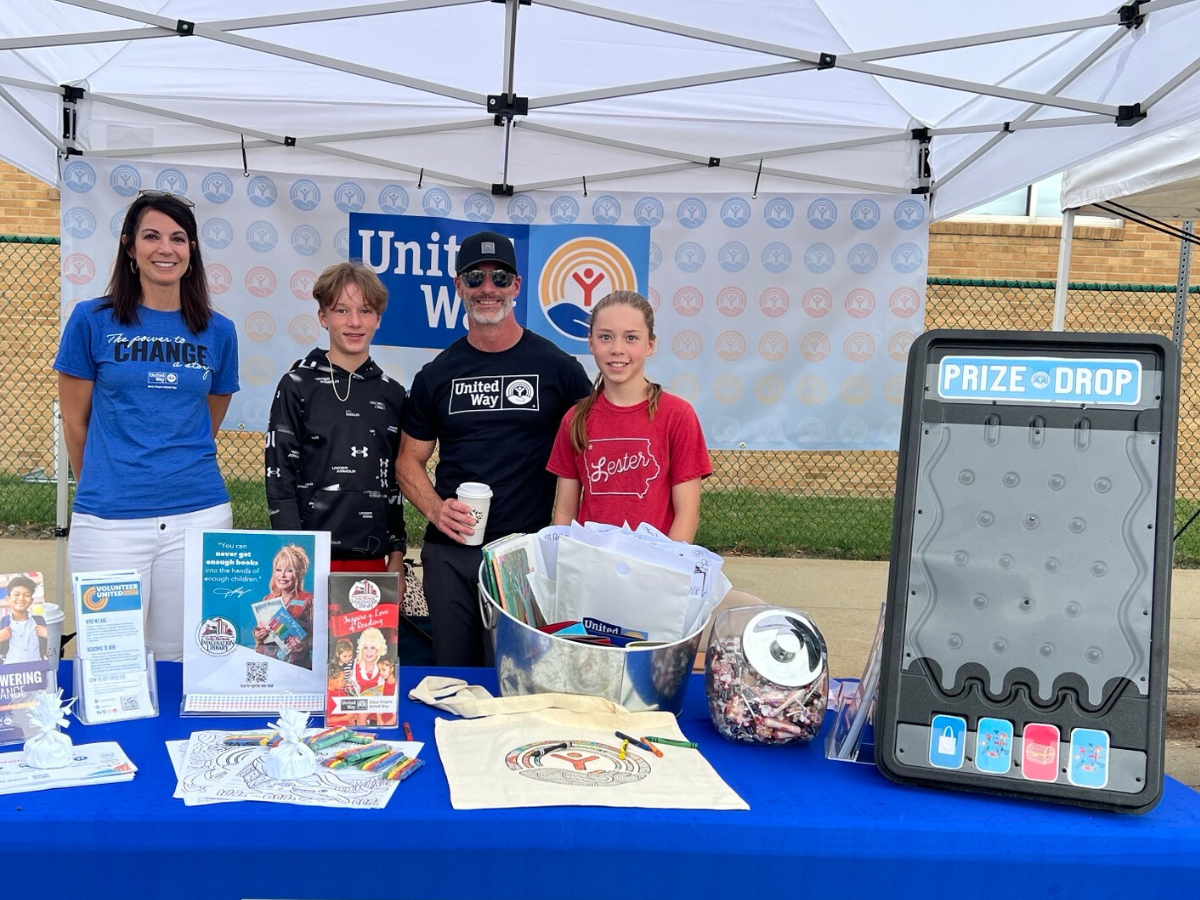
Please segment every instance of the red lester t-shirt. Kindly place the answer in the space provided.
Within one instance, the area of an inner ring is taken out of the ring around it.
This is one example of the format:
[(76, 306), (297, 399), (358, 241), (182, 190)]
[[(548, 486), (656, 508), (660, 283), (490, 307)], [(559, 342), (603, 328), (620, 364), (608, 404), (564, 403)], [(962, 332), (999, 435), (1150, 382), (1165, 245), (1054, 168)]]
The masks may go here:
[(653, 421), (647, 415), (648, 400), (630, 407), (616, 407), (601, 394), (587, 420), (588, 447), (582, 455), (571, 449), (570, 430), (577, 406), (570, 409), (561, 422), (547, 468), (557, 476), (578, 480), (584, 485), (578, 520), (635, 527), (645, 521), (667, 534), (674, 520), (671, 487), (713, 473), (700, 422), (688, 402), (663, 391)]

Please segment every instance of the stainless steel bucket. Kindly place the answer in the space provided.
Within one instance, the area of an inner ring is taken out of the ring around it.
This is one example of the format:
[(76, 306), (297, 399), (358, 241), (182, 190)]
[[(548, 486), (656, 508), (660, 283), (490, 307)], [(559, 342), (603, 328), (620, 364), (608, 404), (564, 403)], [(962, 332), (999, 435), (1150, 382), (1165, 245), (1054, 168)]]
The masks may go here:
[(480, 565), (478, 592), (482, 619), (492, 638), (500, 694), (505, 696), (558, 692), (599, 696), (615, 701), (632, 711), (657, 710), (680, 714), (693, 664), (707, 621), (690, 636), (674, 643), (631, 649), (583, 644), (544, 633), (521, 622), (497, 604), (487, 590)]

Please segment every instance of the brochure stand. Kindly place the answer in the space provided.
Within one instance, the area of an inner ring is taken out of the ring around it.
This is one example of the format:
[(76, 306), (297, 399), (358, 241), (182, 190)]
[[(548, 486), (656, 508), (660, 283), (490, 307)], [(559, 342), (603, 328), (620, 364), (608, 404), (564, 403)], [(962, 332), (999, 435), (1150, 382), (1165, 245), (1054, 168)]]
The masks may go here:
[(146, 663), (146, 692), (140, 691), (140, 684), (135, 688), (125, 675), (109, 676), (92, 674), (90, 680), (85, 672), (86, 660), (76, 657), (72, 660), (74, 685), (77, 699), (72, 711), (81, 723), (88, 725), (155, 717), (159, 715), (155, 659), (153, 651), (147, 649), (145, 653)]

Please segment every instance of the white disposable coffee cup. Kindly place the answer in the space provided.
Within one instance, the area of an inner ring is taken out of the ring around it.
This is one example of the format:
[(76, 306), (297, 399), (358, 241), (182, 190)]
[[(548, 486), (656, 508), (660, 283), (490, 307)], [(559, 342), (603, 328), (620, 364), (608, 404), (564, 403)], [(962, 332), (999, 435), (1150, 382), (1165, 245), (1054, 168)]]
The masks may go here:
[(475, 520), (474, 534), (465, 537), (465, 545), (478, 545), (482, 544), (486, 527), (492, 494), (492, 490), (487, 484), (476, 482), (464, 482), (457, 488), (457, 496), (459, 500), (465, 503), (470, 507)]

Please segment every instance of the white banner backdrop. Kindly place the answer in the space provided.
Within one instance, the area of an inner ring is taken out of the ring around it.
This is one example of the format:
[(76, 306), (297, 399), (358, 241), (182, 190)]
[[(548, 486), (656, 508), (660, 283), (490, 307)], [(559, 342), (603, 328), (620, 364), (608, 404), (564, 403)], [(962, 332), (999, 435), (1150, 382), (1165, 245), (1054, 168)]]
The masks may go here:
[[(909, 346), (923, 326), (929, 218), (924, 200), (886, 195), (651, 195), (597, 191), (541, 192), (500, 198), (467, 189), (401, 182), (282, 176), (87, 157), (64, 165), (62, 191), (63, 320), (77, 301), (100, 295), (107, 283), (125, 208), (141, 188), (182, 193), (194, 200), (213, 304), (239, 326), (242, 389), (231, 404), (225, 427), (264, 431), (274, 386), (292, 362), (323, 342), (310, 291), (317, 274), (329, 264), (350, 257), (382, 264), (381, 227), (350, 229), (350, 214), (403, 235), (415, 216), (438, 218), (437, 239), (454, 248), (469, 234), (490, 227), (514, 233), (538, 271), (525, 271), (518, 314), (529, 326), (579, 355), (590, 372), (596, 371), (584, 344), (548, 312), (558, 301), (582, 307), (605, 292), (601, 276), (634, 281), (655, 307), (659, 349), (647, 364), (648, 376), (695, 405), (712, 449), (896, 449), (898, 441), (905, 363)], [(414, 287), (390, 294), (388, 319), (418, 316), (445, 332), (442, 347), (463, 332), (456, 300), (430, 313), (437, 286)], [(427, 338), (424, 348), (375, 345), (372, 356), (388, 373), (408, 386), (417, 369), (437, 353)], [(555, 242), (625, 249), (633, 264), (606, 268), (605, 254), (552, 253)], [(395, 246), (384, 281), (416, 257)], [(572, 283), (587, 286), (580, 298), (553, 294), (574, 290)], [(593, 232), (609, 240), (580, 238)]]

